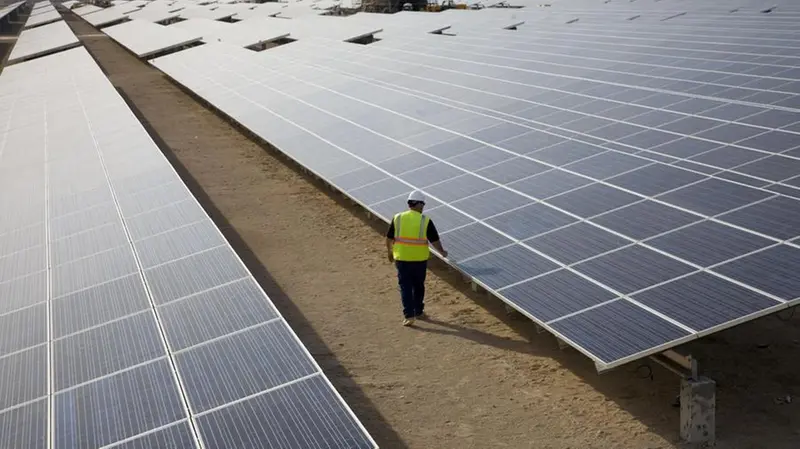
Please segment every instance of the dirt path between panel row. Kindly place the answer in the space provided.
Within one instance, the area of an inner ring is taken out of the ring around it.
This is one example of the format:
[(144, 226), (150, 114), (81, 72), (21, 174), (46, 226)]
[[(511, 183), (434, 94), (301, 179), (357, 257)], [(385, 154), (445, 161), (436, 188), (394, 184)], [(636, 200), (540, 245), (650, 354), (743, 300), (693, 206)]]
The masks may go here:
[[(158, 72), (73, 15), (67, 20), (114, 83), (130, 101), (174, 165), (222, 229), (361, 420), (383, 448), (444, 449), (493, 448), (669, 448), (678, 446), (678, 409), (671, 405), (678, 391), (678, 378), (654, 365), (650, 380), (647, 367), (631, 366), (598, 376), (589, 360), (572, 350), (559, 351), (553, 337), (537, 333), (531, 321), (505, 315), (501, 302), (470, 292), (460, 279), (444, 269), (436, 269), (429, 282), (429, 312), (435, 320), (416, 329), (403, 328), (393, 269), (384, 259), (383, 242), (379, 227), (365, 218), (363, 213), (302, 175), (295, 167), (252, 141), (176, 87)], [(800, 444), (800, 401), (785, 404), (784, 397), (800, 394), (800, 363), (797, 357), (800, 319), (785, 321), (771, 317), (717, 335), (693, 345), (706, 374), (719, 381), (717, 404), (719, 448), (797, 448)]]

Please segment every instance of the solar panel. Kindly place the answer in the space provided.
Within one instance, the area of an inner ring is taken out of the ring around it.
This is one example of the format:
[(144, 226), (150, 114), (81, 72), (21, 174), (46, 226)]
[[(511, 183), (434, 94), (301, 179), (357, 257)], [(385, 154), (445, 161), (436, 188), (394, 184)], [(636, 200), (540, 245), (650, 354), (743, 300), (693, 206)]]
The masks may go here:
[(65, 22), (61, 21), (23, 31), (20, 35), (12, 50), (8, 60), (9, 65), (23, 60), (30, 59), (47, 54), (71, 48), (80, 44), (77, 38)]
[(25, 24), (24, 29), (32, 28), (62, 20), (62, 16), (56, 10), (52, 10), (39, 14), (29, 16)]
[(204, 42), (220, 42), (247, 48), (268, 42), (272, 42), (289, 37), (289, 30), (258, 26), (258, 23), (247, 20), (246, 21), (238, 22), (225, 29), (215, 33), (204, 35)]
[(174, 27), (165, 26), (144, 20), (135, 19), (128, 22), (103, 29), (103, 32), (140, 58), (146, 58), (162, 52), (199, 42), (202, 38), (202, 34)]
[(128, 13), (134, 12), (139, 10), (138, 6), (130, 5), (126, 3), (126, 4), (103, 9), (103, 10), (82, 17), (91, 25), (97, 27), (102, 27), (129, 19)]
[(312, 15), (293, 19), (286, 19), (266, 17), (256, 17), (242, 21), (239, 25), (253, 28), (270, 30), (275, 33), (288, 34), (294, 39), (303, 39), (311, 37), (318, 37), (346, 41), (356, 40), (377, 33), (382, 30), (377, 26), (360, 24), (348, 21), (339, 17), (331, 17)]
[(229, 18), (240, 11), (239, 9), (229, 8), (228, 5), (222, 5), (217, 7), (197, 6), (188, 7), (180, 11), (179, 17), (183, 19), (200, 18), (214, 20), (221, 20)]
[(274, 2), (268, 2), (266, 3), (261, 3), (250, 9), (237, 12), (238, 13), (231, 17), (236, 20), (243, 20), (256, 17), (275, 17), (286, 5), (282, 3)]
[[(678, 84), (673, 92), (647, 84), (658, 76), (626, 76), (602, 60), (603, 71), (581, 66), (569, 57), (527, 57), (524, 33), (510, 33), (511, 39), (473, 48), (470, 37), (387, 39), (377, 45), (359, 46), (309, 39), (254, 54), (206, 46), (157, 59), (152, 64), (383, 218), (404, 207), (404, 195), (418, 187), (443, 206), (429, 209), (434, 222), (441, 216), (440, 233), (455, 265), (529, 317), (593, 359), (602, 371), (756, 317), (796, 305), (800, 299), (792, 284), (757, 282), (747, 272), (764, 260), (798, 260), (800, 229), (789, 224), (800, 209), (793, 145), (798, 134), (785, 124), (800, 122), (800, 113), (794, 109), (684, 93)], [(782, 111), (782, 126), (747, 124), (747, 118), (771, 113)], [(723, 238), (707, 238), (709, 224), (717, 235), (739, 234), (742, 244), (726, 244)], [(739, 296), (725, 300), (721, 294), (700, 294), (707, 288)], [(721, 167), (713, 164), (736, 157), (743, 162)], [(666, 114), (662, 119), (634, 120), (647, 114)], [(763, 142), (788, 142), (779, 148)], [(732, 110), (741, 105), (747, 108), (738, 115)], [(696, 160), (714, 151), (715, 158)], [(671, 236), (690, 232), (680, 240)]]
[(179, 21), (173, 24), (170, 24), (169, 27), (176, 27), (204, 37), (213, 35), (234, 26), (232, 23), (223, 22), (210, 19), (193, 18)]
[(16, 11), (21, 6), (26, 2), (21, 1), (19, 2), (13, 3), (0, 8), (0, 20), (2, 20)]
[(150, 7), (145, 7), (137, 11), (127, 14), (130, 19), (133, 19), (147, 21), (155, 23), (162, 22), (177, 18), (179, 15), (179, 11), (174, 11), (170, 8), (165, 6), (161, 7), (152, 6)]
[(17, 379), (0, 385), (0, 448), (174, 447), (243, 448), (258, 444), (287, 448), (374, 448), (374, 443), (304, 347), (84, 47), (9, 66), (0, 77), (0, 204), (6, 212), (0, 220), (0, 376)]
[(104, 8), (89, 4), (85, 4), (73, 10), (76, 14), (82, 17), (95, 13), (99, 12), (104, 10)]

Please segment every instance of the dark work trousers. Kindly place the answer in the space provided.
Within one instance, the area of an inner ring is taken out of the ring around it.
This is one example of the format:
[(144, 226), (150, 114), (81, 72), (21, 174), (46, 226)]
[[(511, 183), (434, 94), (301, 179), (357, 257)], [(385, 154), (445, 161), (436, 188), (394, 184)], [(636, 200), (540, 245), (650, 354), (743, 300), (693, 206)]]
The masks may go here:
[(414, 262), (396, 261), (396, 265), (403, 309), (404, 318), (411, 318), (422, 314), (424, 309), (425, 282), (427, 270), (427, 261)]

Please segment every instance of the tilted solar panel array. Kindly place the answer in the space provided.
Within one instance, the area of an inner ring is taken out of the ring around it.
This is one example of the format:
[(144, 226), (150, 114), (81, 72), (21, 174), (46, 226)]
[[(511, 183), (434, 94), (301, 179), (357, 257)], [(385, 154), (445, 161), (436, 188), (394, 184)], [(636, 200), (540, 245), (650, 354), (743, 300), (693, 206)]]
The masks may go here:
[(7, 68), (0, 76), (0, 276), (0, 448), (94, 448), (111, 446), (129, 448), (248, 448), (266, 446), (281, 448), (371, 448), (376, 446), (306, 350), (85, 49), (77, 48)]
[[(665, 22), (638, 25), (622, 19), (614, 27), (539, 20), (534, 28), (515, 31), (459, 31), (469, 36), (406, 36), (363, 46), (308, 39), (256, 54), (211, 44), (154, 60), (158, 68), (385, 219), (404, 207), (405, 194), (417, 187), (433, 199), (426, 210), (440, 229), (454, 264), (532, 319), (595, 360), (601, 371), (757, 317), (796, 305), (800, 299), (800, 200), (800, 47), (795, 26), (781, 22), (767, 29), (759, 15), (754, 28), (708, 19), (715, 27)], [(518, 15), (523, 19), (547, 17), (524, 11)]]

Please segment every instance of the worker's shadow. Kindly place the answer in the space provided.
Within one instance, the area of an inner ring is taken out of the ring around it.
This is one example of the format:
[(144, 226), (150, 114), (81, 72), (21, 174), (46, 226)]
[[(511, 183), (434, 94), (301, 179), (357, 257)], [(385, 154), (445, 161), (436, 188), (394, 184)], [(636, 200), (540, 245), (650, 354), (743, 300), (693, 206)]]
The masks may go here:
[(529, 354), (532, 352), (530, 342), (526, 341), (514, 340), (473, 329), (431, 318), (417, 321), (413, 328), (422, 332), (451, 336), (466, 339), (482, 345), (486, 345), (505, 350)]

